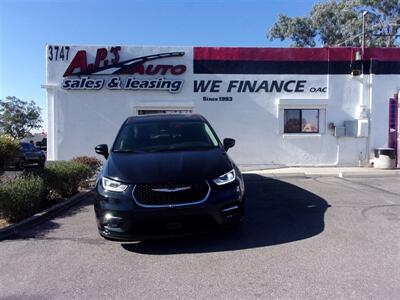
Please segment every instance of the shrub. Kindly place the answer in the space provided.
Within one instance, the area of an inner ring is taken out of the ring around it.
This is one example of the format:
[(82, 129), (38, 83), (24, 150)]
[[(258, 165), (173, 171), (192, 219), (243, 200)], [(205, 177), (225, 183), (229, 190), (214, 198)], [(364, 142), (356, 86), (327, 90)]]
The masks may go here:
[(4, 136), (0, 136), (0, 171), (4, 170), (7, 166), (11, 164), (13, 161), (18, 155), (20, 147), (18, 142)]
[(80, 185), (82, 181), (87, 180), (90, 176), (91, 172), (91, 168), (84, 164), (72, 161), (55, 161), (53, 162), (49, 162), (46, 167), (43, 171), (43, 176), (49, 189), (53, 191), (62, 197), (67, 197), (71, 196), (77, 192)]
[(72, 161), (84, 164), (90, 167), (91, 170), (90, 177), (93, 177), (99, 170), (102, 165), (102, 162), (98, 159), (94, 157), (82, 156), (78, 157), (76, 157), (72, 159)]
[(7, 179), (0, 184), (0, 211), (5, 218), (12, 222), (16, 222), (32, 215), (39, 211), (43, 206), (46, 200), (46, 189), (44, 181), (41, 177), (33, 175), (28, 175), (24, 176), (20, 176), (11, 180), (12, 179)]

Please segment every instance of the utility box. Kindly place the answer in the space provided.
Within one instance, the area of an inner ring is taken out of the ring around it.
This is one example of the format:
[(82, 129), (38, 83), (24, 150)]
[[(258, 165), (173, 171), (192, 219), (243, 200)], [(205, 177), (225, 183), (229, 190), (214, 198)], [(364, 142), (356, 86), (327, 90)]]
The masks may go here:
[(345, 136), (350, 137), (368, 137), (369, 132), (368, 129), (368, 119), (359, 119), (355, 120), (352, 120), (344, 121), (345, 132)]
[(344, 121), (345, 132), (345, 136), (350, 137), (357, 137), (358, 125), (358, 124), (357, 120), (350, 120), (348, 121)]
[(369, 133), (368, 123), (368, 119), (360, 119), (356, 121), (358, 122), (357, 130), (357, 137), (368, 137)]

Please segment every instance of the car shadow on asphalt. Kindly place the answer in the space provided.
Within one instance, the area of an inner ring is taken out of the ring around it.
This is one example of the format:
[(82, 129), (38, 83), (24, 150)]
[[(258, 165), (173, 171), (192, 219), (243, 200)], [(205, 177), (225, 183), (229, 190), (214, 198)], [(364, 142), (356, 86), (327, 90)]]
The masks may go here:
[(234, 230), (220, 230), (210, 233), (183, 238), (149, 241), (144, 241), (136, 243), (122, 243), (121, 245), (125, 250), (137, 253), (159, 255), (229, 251), (247, 249), (270, 246), (303, 240), (317, 235), (324, 230), (324, 215), (329, 205), (324, 199), (313, 193), (288, 182), (253, 174), (245, 174), (246, 192), (246, 217), (241, 227)]

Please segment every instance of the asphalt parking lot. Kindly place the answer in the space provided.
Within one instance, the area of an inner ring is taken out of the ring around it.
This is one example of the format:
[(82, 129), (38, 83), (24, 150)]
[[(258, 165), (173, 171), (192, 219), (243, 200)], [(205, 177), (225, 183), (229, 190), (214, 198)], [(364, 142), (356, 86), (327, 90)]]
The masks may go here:
[(0, 242), (0, 298), (11, 299), (26, 298), (30, 299), (91, 298), (135, 299), (288, 299), (398, 299), (400, 294), (400, 177), (352, 178), (325, 177), (272, 179), (253, 174), (245, 175), (247, 191), (247, 219), (239, 231), (221, 232), (181, 239), (132, 243), (109, 242), (103, 239), (97, 234), (91, 198), (60, 216), (10, 240)]

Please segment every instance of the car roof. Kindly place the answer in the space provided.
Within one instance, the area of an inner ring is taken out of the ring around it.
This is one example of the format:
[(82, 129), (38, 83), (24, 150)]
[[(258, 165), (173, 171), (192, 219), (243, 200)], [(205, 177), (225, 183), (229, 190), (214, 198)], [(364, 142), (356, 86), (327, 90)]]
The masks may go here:
[(206, 121), (206, 120), (202, 115), (198, 114), (168, 114), (162, 113), (160, 114), (151, 114), (147, 115), (133, 116), (128, 118), (125, 123), (147, 122), (162, 121)]

